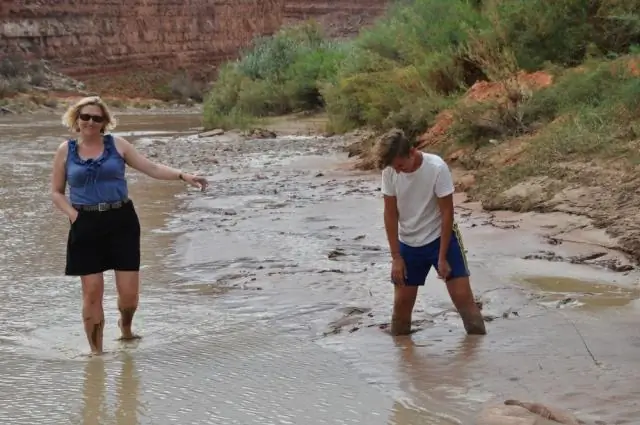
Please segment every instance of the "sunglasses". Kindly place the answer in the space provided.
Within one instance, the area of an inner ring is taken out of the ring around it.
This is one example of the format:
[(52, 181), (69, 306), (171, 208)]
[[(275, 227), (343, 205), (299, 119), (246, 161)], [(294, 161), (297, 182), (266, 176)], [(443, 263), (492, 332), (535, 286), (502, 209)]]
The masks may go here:
[(94, 121), (96, 123), (101, 123), (104, 121), (104, 117), (99, 115), (81, 114), (80, 113), (79, 118), (83, 121), (89, 121), (90, 119)]

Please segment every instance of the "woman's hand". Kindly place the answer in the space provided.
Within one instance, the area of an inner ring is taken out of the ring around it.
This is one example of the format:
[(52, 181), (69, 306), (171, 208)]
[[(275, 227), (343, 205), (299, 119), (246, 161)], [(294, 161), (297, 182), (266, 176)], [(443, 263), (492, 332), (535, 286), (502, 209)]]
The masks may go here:
[(182, 173), (181, 175), (181, 179), (191, 185), (195, 187), (200, 189), (201, 191), (205, 191), (208, 186), (208, 181), (203, 177), (190, 174), (186, 173)]

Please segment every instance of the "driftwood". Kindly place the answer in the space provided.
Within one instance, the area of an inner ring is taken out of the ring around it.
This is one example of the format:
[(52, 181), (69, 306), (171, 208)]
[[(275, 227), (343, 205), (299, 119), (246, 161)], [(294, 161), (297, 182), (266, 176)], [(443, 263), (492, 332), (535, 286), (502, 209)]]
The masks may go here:
[(493, 406), (489, 407), (482, 411), (476, 421), (476, 425), (556, 425), (560, 424), (567, 425), (580, 425), (584, 424), (570, 414), (564, 411), (538, 403), (522, 402), (518, 400), (507, 400), (503, 405)]

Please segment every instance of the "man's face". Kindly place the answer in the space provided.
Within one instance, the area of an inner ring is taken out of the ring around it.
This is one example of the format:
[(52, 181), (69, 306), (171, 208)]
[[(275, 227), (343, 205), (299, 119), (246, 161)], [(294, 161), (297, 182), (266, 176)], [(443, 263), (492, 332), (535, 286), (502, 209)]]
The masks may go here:
[(397, 173), (403, 172), (408, 173), (414, 171), (414, 166), (415, 160), (414, 162), (413, 148), (409, 153), (409, 155), (405, 157), (397, 157), (392, 161), (391, 166)]

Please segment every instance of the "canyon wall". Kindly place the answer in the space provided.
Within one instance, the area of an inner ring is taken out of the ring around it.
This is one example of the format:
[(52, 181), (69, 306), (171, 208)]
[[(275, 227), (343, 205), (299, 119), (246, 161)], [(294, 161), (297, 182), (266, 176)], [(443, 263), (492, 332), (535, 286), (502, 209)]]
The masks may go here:
[(241, 48), (248, 45), (255, 36), (271, 34), (284, 25), (311, 18), (318, 19), (334, 36), (353, 35), (360, 26), (371, 22), (373, 18), (381, 13), (386, 0), (334, 0), (322, 1), (282, 0), (85, 0), (81, 2), (70, 0), (0, 0), (0, 56), (15, 53), (43, 58), (51, 61), (59, 71), (74, 77), (117, 73), (135, 70), (155, 69), (172, 70), (181, 67), (199, 70), (206, 74), (221, 62), (234, 57)]
[(173, 69), (179, 67), (208, 67), (231, 57), (257, 35), (274, 33), (283, 22), (284, 0), (87, 0), (80, 2), (69, 0), (32, 0), (10, 1), (4, 0), (0, 25), (0, 53), (17, 50), (50, 60), (64, 73), (73, 76), (84, 74), (99, 74), (143, 68)]
[(351, 37), (357, 34), (359, 29), (370, 24), (384, 12), (389, 0), (307, 0), (286, 0), (284, 13), (285, 25), (312, 18), (316, 20), (324, 26), (328, 34), (335, 37)]

